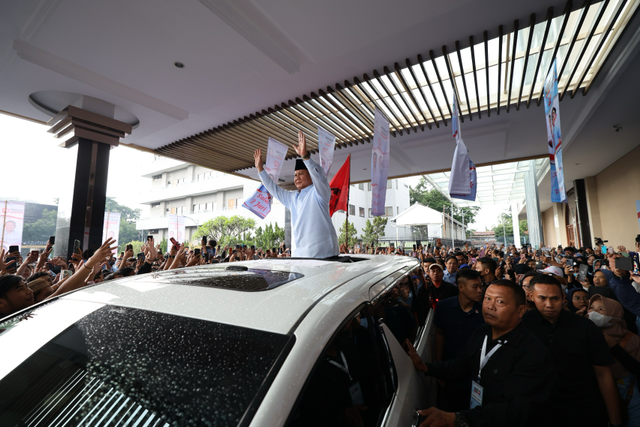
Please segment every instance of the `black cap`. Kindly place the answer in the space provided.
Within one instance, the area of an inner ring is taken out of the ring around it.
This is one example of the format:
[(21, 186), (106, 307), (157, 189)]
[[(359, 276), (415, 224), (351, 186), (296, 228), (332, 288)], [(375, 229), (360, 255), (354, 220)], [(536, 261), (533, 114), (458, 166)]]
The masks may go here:
[(308, 170), (303, 160), (302, 159), (298, 159), (296, 160), (295, 171), (300, 170)]

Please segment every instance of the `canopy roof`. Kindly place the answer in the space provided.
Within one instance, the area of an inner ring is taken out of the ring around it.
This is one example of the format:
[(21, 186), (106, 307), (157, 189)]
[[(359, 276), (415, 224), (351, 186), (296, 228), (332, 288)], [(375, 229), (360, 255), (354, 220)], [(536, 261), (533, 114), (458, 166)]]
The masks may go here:
[[(477, 193), (475, 202), (467, 201), (460, 199), (451, 199), (448, 195), (448, 188), (450, 177), (450, 172), (440, 172), (427, 175), (427, 180), (459, 207), (486, 205), (507, 205), (513, 203), (524, 203), (525, 193), (524, 180), (529, 168), (529, 161), (518, 161), (477, 167)], [(549, 170), (549, 158), (539, 158), (535, 160), (538, 183)]]
[[(568, 93), (572, 99), (581, 89), (583, 95), (588, 92), (601, 67), (638, 5), (637, 1), (609, 0), (592, 3), (573, 11), (570, 0), (558, 16), (550, 7), (544, 19), (538, 21), (533, 13), (528, 22), (513, 21), (513, 25), (498, 27), (497, 37), (490, 37), (485, 30), (481, 40), (470, 34), (467, 41), (445, 44), (440, 51), (429, 50), (428, 57), (419, 55), (388, 67), (381, 64), (381, 68), (343, 81), (294, 98), (158, 148), (158, 153), (228, 172), (236, 172), (253, 167), (252, 153), (255, 148), (264, 147), (268, 137), (273, 137), (286, 144), (296, 143), (299, 128), (307, 134), (308, 148), (313, 153), (318, 150), (317, 127), (322, 127), (337, 136), (337, 149), (372, 142), (374, 109), (380, 109), (390, 121), (391, 133), (394, 137), (446, 126), (451, 117), (451, 105), (454, 91), (460, 104), (461, 119), (472, 121), (475, 113), (480, 119), (484, 111), (489, 117), (492, 108), (505, 107), (507, 113), (525, 104), (528, 109), (532, 103), (540, 105), (544, 80), (551, 68), (553, 58), (557, 58), (559, 89), (561, 100)], [(295, 152), (290, 148), (287, 158), (295, 157)]]
[[(422, 226), (430, 224), (443, 224), (443, 214), (447, 221), (451, 220), (448, 213), (444, 214), (422, 204), (415, 202), (412, 206), (389, 220), (399, 226)], [(461, 223), (454, 219), (454, 222), (459, 225), (463, 225)]]

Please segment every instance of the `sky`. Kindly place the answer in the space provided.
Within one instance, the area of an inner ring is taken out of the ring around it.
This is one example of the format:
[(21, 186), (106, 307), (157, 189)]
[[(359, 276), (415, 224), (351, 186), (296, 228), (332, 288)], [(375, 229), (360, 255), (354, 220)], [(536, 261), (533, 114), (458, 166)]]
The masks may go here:
[[(5, 183), (0, 190), (0, 199), (20, 200), (53, 205), (55, 198), (59, 197), (60, 189), (73, 184), (69, 182), (69, 171), (64, 169), (73, 151), (58, 147), (62, 141), (47, 132), (49, 127), (28, 121), (0, 114), (0, 146), (3, 152), (4, 163), (1, 168)], [(142, 172), (141, 166), (149, 163), (154, 159), (152, 154), (122, 146), (111, 149), (109, 166), (107, 196), (115, 198), (117, 202), (134, 209), (141, 209), (143, 218), (148, 210), (148, 206), (139, 204), (140, 194), (147, 191), (150, 185), (150, 178), (141, 178)], [(475, 222), (468, 227), (480, 231), (490, 229), (495, 224), (500, 213), (508, 211), (506, 207), (486, 206), (480, 210)], [(405, 179), (413, 188), (418, 184), (420, 176)]]

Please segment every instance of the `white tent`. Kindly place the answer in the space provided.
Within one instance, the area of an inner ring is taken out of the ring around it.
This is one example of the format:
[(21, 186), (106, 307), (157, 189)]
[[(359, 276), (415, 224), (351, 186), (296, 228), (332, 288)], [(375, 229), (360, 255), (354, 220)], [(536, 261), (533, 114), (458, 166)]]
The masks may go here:
[[(395, 223), (396, 227), (411, 226), (420, 226), (427, 227), (428, 235), (430, 239), (437, 238), (449, 237), (451, 222), (450, 217), (448, 213), (444, 214), (417, 202), (410, 207), (394, 217), (390, 219), (390, 223)], [(462, 224), (454, 219), (454, 223), (456, 230), (456, 239), (464, 239), (464, 233)], [(447, 236), (444, 237), (443, 226), (446, 219), (447, 225)]]

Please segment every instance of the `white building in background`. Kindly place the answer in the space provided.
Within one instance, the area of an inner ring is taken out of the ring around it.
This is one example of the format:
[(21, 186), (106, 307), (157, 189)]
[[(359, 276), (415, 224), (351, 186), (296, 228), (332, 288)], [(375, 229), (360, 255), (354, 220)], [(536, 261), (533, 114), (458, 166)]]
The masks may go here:
[[(404, 229), (396, 229), (395, 225), (391, 224), (389, 220), (410, 207), (410, 200), (408, 180), (401, 178), (399, 179), (389, 179), (387, 182), (387, 191), (385, 205), (385, 216), (388, 220), (384, 236), (381, 241), (411, 240), (411, 233), (406, 233)], [(357, 231), (357, 237), (362, 237), (364, 228), (367, 220), (373, 221), (371, 205), (372, 192), (370, 183), (351, 184), (349, 198), (349, 222), (354, 225)], [(342, 212), (338, 212), (333, 215), (332, 219), (334, 226), (338, 232), (344, 226), (345, 222), (346, 213)]]
[(209, 220), (219, 216), (231, 217), (237, 215), (255, 220), (258, 227), (277, 223), (281, 228), (285, 227), (285, 207), (274, 199), (271, 212), (264, 221), (242, 206), (245, 200), (253, 194), (260, 184), (256, 181), (215, 171), (198, 166), (156, 155), (154, 161), (146, 167), (142, 176), (150, 179), (150, 189), (141, 192), (141, 203), (149, 206), (149, 210), (136, 223), (136, 230), (147, 230), (159, 240), (168, 237), (168, 215), (175, 214), (186, 217), (185, 224), (186, 233), (185, 240), (190, 240), (198, 226)]
[(402, 230), (411, 236), (411, 227), (420, 227), (421, 239), (425, 241), (432, 241), (436, 239), (453, 239), (458, 241), (462, 241), (466, 240), (466, 234), (467, 226), (461, 223), (454, 218), (447, 212), (440, 212), (416, 202), (410, 207), (388, 221), (395, 225), (398, 230)]
[[(146, 230), (158, 240), (168, 237), (168, 215), (173, 214), (185, 216), (186, 240), (190, 240), (198, 226), (209, 220), (219, 216), (231, 217), (237, 215), (254, 219), (257, 227), (277, 223), (279, 227), (286, 228), (285, 207), (274, 198), (271, 212), (264, 221), (241, 206), (245, 200), (253, 194), (260, 184), (256, 181), (215, 171), (187, 163), (155, 155), (153, 163), (143, 166), (143, 177), (150, 178), (150, 188), (140, 193), (140, 203), (150, 207), (136, 223), (136, 230)], [(371, 212), (371, 183), (351, 184), (349, 199), (349, 221), (357, 228), (357, 236), (361, 237), (367, 219), (374, 221)], [(409, 207), (409, 187), (406, 179), (390, 179), (387, 184), (386, 207), (386, 216), (390, 219)], [(385, 231), (385, 237), (381, 240), (409, 240), (411, 236), (405, 236), (402, 229), (399, 235), (394, 225), (388, 224)], [(332, 220), (338, 234), (345, 221), (345, 212), (336, 212)]]

